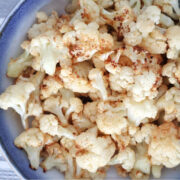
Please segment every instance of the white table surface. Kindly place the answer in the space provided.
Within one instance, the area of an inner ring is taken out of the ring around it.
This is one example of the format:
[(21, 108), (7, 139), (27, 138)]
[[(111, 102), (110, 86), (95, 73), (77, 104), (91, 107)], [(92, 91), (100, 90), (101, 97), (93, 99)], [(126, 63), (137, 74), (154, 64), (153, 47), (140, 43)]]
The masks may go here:
[[(0, 154), (0, 180), (19, 180), (20, 178), (16, 175), (12, 169), (6, 161), (1, 154), (1, 151)], [(15, 6), (20, 0), (0, 0), (0, 25), (1, 25), (5, 18), (9, 13)]]

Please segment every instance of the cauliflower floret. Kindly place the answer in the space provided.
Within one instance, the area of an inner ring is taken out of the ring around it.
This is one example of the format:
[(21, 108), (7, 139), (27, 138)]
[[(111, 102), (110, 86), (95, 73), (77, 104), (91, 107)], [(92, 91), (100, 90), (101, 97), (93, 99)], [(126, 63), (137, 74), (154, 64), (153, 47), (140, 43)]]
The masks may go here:
[(91, 59), (95, 53), (101, 50), (110, 50), (110, 49), (113, 45), (113, 39), (111, 35), (106, 33), (100, 33), (98, 30), (99, 26), (97, 23), (93, 22), (87, 25), (83, 22), (79, 21), (75, 21), (74, 24), (75, 31), (72, 31), (65, 34), (63, 38), (63, 42), (69, 47), (70, 51), (70, 53), (76, 62), (80, 62)]
[(40, 153), (43, 148), (46, 144), (52, 143), (52, 137), (51, 137), (48, 135), (44, 134), (37, 128), (30, 128), (22, 133), (17, 137), (16, 138), (14, 142), (17, 147), (19, 148), (23, 148), (26, 152), (28, 156), (31, 166), (31, 168), (36, 169), (39, 167), (40, 159)]
[[(62, 124), (66, 125), (67, 124), (69, 119), (69, 115), (74, 111), (75, 112), (80, 112), (82, 109), (82, 103), (78, 98), (74, 98), (74, 94), (69, 90), (65, 89), (61, 89), (60, 91), (60, 95), (58, 96), (52, 96), (48, 98), (44, 101), (43, 106), (44, 110), (50, 112), (54, 114), (58, 117)], [(75, 103), (77, 102), (79, 104), (74, 104), (75, 101)], [(65, 113), (63, 109), (67, 110), (65, 111)], [(78, 106), (73, 106), (76, 105)], [(66, 113), (67, 111), (67, 115)]]
[(65, 155), (63, 148), (57, 143), (52, 143), (54, 144), (47, 145), (45, 148), (45, 152), (47, 153), (47, 157), (45, 159), (41, 164), (41, 166), (45, 172), (48, 170), (49, 170), (55, 167), (55, 169), (56, 167), (59, 171), (64, 172), (67, 170), (66, 157), (65, 158), (66, 153)]
[(56, 76), (46, 76), (41, 85), (41, 89), (40, 96), (41, 99), (45, 99), (53, 95), (57, 94), (60, 89), (63, 88), (63, 84), (61, 80)]
[(164, 14), (161, 14), (160, 17), (160, 23), (163, 27), (168, 28), (166, 27), (174, 26), (175, 25), (173, 20), (168, 16)]
[(162, 75), (168, 77), (169, 83), (175, 85), (175, 87), (179, 88), (180, 86), (179, 81), (180, 83), (180, 63), (177, 59), (177, 61), (173, 61), (171, 60), (166, 64), (164, 65), (162, 71)]
[(88, 75), (91, 69), (93, 69), (93, 67), (91, 63), (87, 61), (83, 61), (85, 62), (81, 62), (73, 65), (72, 70), (73, 68), (73, 73), (77, 75), (77, 76), (81, 78), (88, 79)]
[(93, 101), (93, 102), (85, 104), (84, 107), (83, 112), (84, 116), (90, 120), (90, 121), (94, 123), (96, 121), (97, 109), (98, 102), (97, 101)]
[(155, 24), (159, 24), (160, 16), (161, 12), (159, 8), (156, 6), (148, 6), (142, 13), (142, 14), (137, 17), (137, 23), (136, 25), (138, 29), (142, 34), (143, 37), (145, 37), (154, 30), (155, 26)]
[(66, 111), (65, 116), (66, 119), (69, 119), (70, 115), (74, 112), (75, 113), (79, 113), (83, 111), (83, 106), (82, 101), (78, 98), (71, 98), (69, 101), (69, 107)]
[(145, 144), (137, 144), (136, 147), (136, 152), (135, 150), (136, 154), (134, 168), (134, 169), (139, 171), (145, 174), (150, 175), (151, 169), (151, 164), (150, 159), (148, 155), (148, 146)]
[(37, 15), (38, 24), (34, 24), (30, 29), (28, 32), (28, 37), (31, 41), (34, 37), (35, 38), (44, 33), (50, 30), (53, 30), (55, 28), (58, 21), (58, 16), (57, 12), (53, 11), (51, 15), (48, 18), (47, 15), (43, 12), (37, 13), (36, 17)]
[(134, 136), (135, 140), (137, 143), (141, 143), (146, 142), (144, 143), (149, 144), (150, 142), (153, 130), (155, 130), (157, 126), (153, 124), (146, 124), (142, 126), (141, 129), (136, 132)]
[(154, 0), (153, 3), (155, 5), (161, 8), (162, 12), (166, 14), (172, 18), (176, 20), (177, 20), (180, 14), (180, 12), (178, 0)]
[(153, 131), (151, 141), (149, 145), (148, 154), (151, 156), (153, 165), (163, 165), (168, 168), (172, 168), (179, 165), (180, 163), (180, 147), (178, 135), (178, 127), (176, 127), (173, 123), (169, 122), (171, 123), (165, 123), (161, 125), (155, 130)]
[(133, 96), (133, 99), (138, 102), (145, 100), (146, 96), (147, 97), (150, 99), (151, 99), (155, 98), (158, 94), (157, 86), (158, 87), (160, 86), (162, 82), (162, 78), (152, 70), (147, 71), (141, 72), (143, 73), (133, 78), (135, 78), (135, 82), (132, 88), (131, 92)]
[(165, 114), (163, 119), (166, 121), (171, 121), (177, 118), (178, 121), (180, 121), (180, 108), (179, 110), (180, 102), (180, 98), (179, 100), (180, 94), (180, 90), (175, 87), (174, 87), (170, 89), (158, 100), (157, 105), (158, 109), (160, 110), (164, 110), (165, 112)]
[(113, 0), (95, 0), (98, 4), (100, 7), (107, 8), (112, 7), (114, 3)]
[(94, 126), (94, 124), (87, 118), (81, 113), (80, 114), (76, 113), (73, 113), (72, 116), (72, 121), (73, 125), (77, 130), (78, 132), (82, 132)]
[(150, 33), (149, 36), (148, 36), (144, 38), (143, 39), (140, 45), (143, 48), (153, 54), (162, 54), (166, 53), (167, 44), (166, 43), (166, 37), (162, 34), (161, 33), (159, 30), (156, 29)]
[(32, 62), (32, 57), (28, 52), (24, 51), (24, 53), (17, 58), (15, 59), (10, 59), (12, 60), (8, 63), (7, 76), (13, 78), (17, 78), (23, 71), (24, 70), (29, 66), (31, 66)]
[(25, 49), (34, 57), (33, 59), (32, 66), (35, 70), (40, 71), (44, 71), (49, 75), (54, 75), (56, 67), (56, 66), (60, 61), (60, 65), (63, 67), (67, 67), (71, 65), (71, 55), (69, 54), (69, 50), (68, 48), (64, 46), (61, 35), (54, 31), (47, 31), (47, 32), (31, 40), (29, 47)]
[(106, 83), (104, 79), (103, 72), (99, 69), (95, 68), (97, 69), (92, 69), (89, 73), (89, 78), (91, 81), (92, 87), (93, 87), (99, 91), (100, 92), (103, 99), (103, 100), (107, 100), (107, 95), (108, 97), (106, 87)]
[(25, 119), (26, 113), (26, 106), (32, 92), (35, 91), (35, 87), (33, 83), (29, 82), (22, 81), (18, 81), (15, 85), (12, 85), (7, 88), (5, 92), (0, 95), (0, 107), (5, 110), (6, 110), (9, 108), (13, 108), (21, 117), (22, 123), (25, 129), (26, 125)]
[(91, 86), (87, 78), (82, 78), (77, 75), (81, 73), (82, 72), (78, 72), (78, 74), (77, 74), (72, 71), (74, 70), (70, 68), (68, 69), (62, 69), (60, 73), (60, 75), (59, 75), (62, 80), (64, 84), (65, 88), (72, 90), (74, 92), (85, 93), (89, 92), (92, 87)]
[(130, 29), (129, 33), (128, 31), (124, 33), (124, 42), (129, 45), (134, 46), (135, 46), (141, 43), (142, 39), (141, 31), (140, 33), (137, 27), (135, 22), (131, 22), (130, 24), (129, 22), (129, 31)]
[(122, 92), (124, 90), (129, 90), (132, 85), (134, 82), (134, 73), (132, 68), (125, 66), (124, 67), (118, 68), (117, 68), (115, 73), (110, 73), (109, 79), (110, 83), (111, 89), (115, 91)]
[(46, 13), (41, 11), (39, 11), (39, 13), (38, 11), (36, 15), (38, 23), (46, 22), (48, 19), (48, 17)]
[(63, 108), (67, 108), (68, 106), (67, 102), (62, 100), (60, 97), (61, 96), (56, 96), (58, 97), (50, 97), (45, 100), (43, 104), (43, 107), (44, 111), (47, 111), (52, 113), (56, 115), (57, 115), (57, 116), (61, 122), (61, 123), (65, 125), (69, 122), (68, 121), (65, 117), (65, 115), (64, 115), (62, 110)]
[(26, 128), (30, 127), (29, 126), (28, 122), (28, 118), (33, 116), (35, 117), (39, 117), (41, 113), (42, 114), (43, 110), (42, 112), (42, 107), (39, 96), (40, 96), (40, 85), (42, 82), (45, 75), (43, 72), (37, 72), (37, 73), (31, 76), (29, 77), (31, 78), (27, 79), (28, 82), (28, 80), (34, 84), (35, 89), (36, 90), (32, 92), (28, 101), (27, 104), (26, 109), (27, 107), (26, 113), (24, 117), (24, 121), (26, 125)]
[(169, 48), (167, 52), (167, 57), (170, 59), (175, 59), (179, 57), (180, 49), (180, 27), (178, 26), (172, 26), (167, 29), (165, 34), (168, 40), (168, 44)]
[(161, 176), (161, 171), (163, 167), (162, 165), (153, 165), (152, 168), (152, 174), (154, 178), (160, 178)]
[(127, 119), (126, 120), (125, 115), (126, 113), (122, 111), (116, 112), (107, 111), (107, 112), (97, 114), (97, 118), (96, 120), (97, 126), (99, 130), (106, 134), (121, 134), (121, 132), (127, 128), (128, 124)]
[(134, 166), (135, 160), (135, 153), (131, 148), (127, 147), (126, 149), (121, 151), (116, 155), (112, 158), (108, 164), (110, 165), (114, 165), (121, 164), (124, 169), (128, 172), (130, 172)]
[(80, 0), (79, 2), (82, 10), (83, 10), (83, 18), (84, 18), (89, 22), (98, 21), (100, 14), (100, 10), (98, 5), (92, 0), (87, 0), (89, 1), (84, 0)]
[(132, 98), (126, 98), (124, 102), (124, 104), (127, 110), (127, 115), (129, 120), (137, 126), (138, 126), (142, 123), (144, 123), (148, 122), (150, 118), (153, 119), (156, 117), (158, 110), (158, 109), (154, 103), (153, 100), (146, 100), (139, 102), (134, 101)]
[(40, 126), (40, 130), (45, 133), (47, 133), (52, 136), (58, 136), (60, 138), (63, 136), (68, 138), (71, 139), (75, 139), (75, 135), (77, 134), (75, 129), (71, 126), (65, 127), (61, 126), (59, 121), (58, 120), (54, 115), (50, 114), (51, 115), (42, 115), (39, 120)]
[(98, 168), (105, 166), (109, 161), (113, 155), (115, 151), (115, 146), (113, 142), (109, 136), (105, 136), (97, 137), (97, 129), (98, 128), (94, 127), (85, 132), (80, 134), (76, 139), (76, 143), (78, 146), (78, 150), (76, 154), (76, 161), (79, 166), (84, 169), (86, 169), (90, 172), (94, 173), (96, 172)]

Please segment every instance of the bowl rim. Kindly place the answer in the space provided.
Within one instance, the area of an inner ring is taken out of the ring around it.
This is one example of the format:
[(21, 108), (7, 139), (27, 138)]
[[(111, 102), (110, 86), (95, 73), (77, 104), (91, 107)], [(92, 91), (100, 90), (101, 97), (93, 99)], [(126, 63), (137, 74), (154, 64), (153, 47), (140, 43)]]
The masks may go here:
[[(20, 179), (24, 180), (26, 179), (22, 174), (18, 168), (17, 168), (7, 151), (6, 148), (3, 143), (1, 137), (0, 139), (0, 152), (3, 157), (6, 161), (10, 167), (14, 172)], [(20, 0), (11, 10), (7, 16), (5, 18), (0, 26), (0, 35), (2, 34), (6, 27), (9, 23), (15, 12), (16, 13), (18, 11), (22, 4), (23, 4), (28, 0)]]

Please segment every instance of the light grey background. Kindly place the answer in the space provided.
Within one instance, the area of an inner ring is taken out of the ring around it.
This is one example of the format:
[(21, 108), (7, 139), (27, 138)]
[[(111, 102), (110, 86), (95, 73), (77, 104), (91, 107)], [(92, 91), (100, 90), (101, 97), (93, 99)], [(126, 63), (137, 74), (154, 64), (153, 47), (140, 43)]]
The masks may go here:
[[(16, 176), (16, 175), (9, 165), (6, 161), (1, 154), (1, 151), (0, 153), (0, 180), (19, 180), (20, 178)], [(0, 0), (0, 27), (6, 17), (21, 0)]]

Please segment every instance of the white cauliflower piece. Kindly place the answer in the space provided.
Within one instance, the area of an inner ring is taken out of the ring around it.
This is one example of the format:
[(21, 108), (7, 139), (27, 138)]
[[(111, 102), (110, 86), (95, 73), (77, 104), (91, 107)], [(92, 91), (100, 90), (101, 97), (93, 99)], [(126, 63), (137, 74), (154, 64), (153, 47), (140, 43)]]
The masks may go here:
[(24, 121), (26, 125), (26, 128), (30, 127), (29, 126), (28, 122), (28, 118), (33, 116), (35, 117), (39, 117), (42, 113), (43, 112), (42, 107), (39, 96), (40, 96), (40, 85), (42, 82), (45, 75), (43, 72), (36, 72), (38, 73), (34, 74), (28, 79), (27, 78), (27, 82), (28, 80), (34, 84), (35, 89), (36, 90), (32, 92), (28, 101), (27, 104), (26, 109), (27, 107), (26, 113), (24, 117), (24, 118), (23, 122)]
[(29, 53), (25, 51), (24, 53), (19, 56), (19, 57), (15, 59), (10, 59), (12, 60), (8, 63), (7, 76), (12, 78), (16, 78), (29, 66), (31, 66), (32, 62), (32, 57)]
[(160, 178), (161, 176), (161, 171), (163, 167), (162, 165), (153, 165), (152, 168), (152, 174), (154, 178)]
[(125, 150), (119, 151), (119, 153), (112, 158), (108, 164), (110, 165), (114, 165), (121, 164), (124, 169), (128, 172), (129, 172), (133, 169), (135, 161), (135, 153), (131, 148), (127, 147)]
[(99, 113), (97, 114), (97, 118), (96, 120), (97, 126), (99, 130), (106, 134), (121, 134), (122, 132), (122, 131), (126, 130), (126, 129), (128, 125), (127, 118), (126, 120), (125, 115), (126, 113), (122, 111), (116, 112), (115, 112), (108, 111), (103, 113)]
[(62, 80), (64, 84), (65, 88), (72, 90), (74, 92), (85, 93), (89, 92), (92, 87), (91, 86), (87, 78), (82, 78), (77, 75), (79, 74), (74, 73), (72, 68), (68, 68), (70, 69), (62, 69), (60, 73), (60, 75), (59, 75)]
[[(78, 98), (74, 98), (74, 93), (73, 95), (72, 91), (63, 88), (61, 89), (60, 90), (60, 95), (56, 96), (52, 96), (46, 99), (43, 104), (43, 109), (46, 111), (50, 112), (54, 114), (58, 117), (62, 124), (67, 125), (69, 118), (70, 113), (71, 115), (71, 111), (80, 112), (81, 108), (82, 108), (82, 104), (79, 100)], [(76, 104), (70, 104), (70, 101), (74, 102), (78, 102), (77, 106), (75, 107)], [(66, 111), (64, 113), (63, 111), (63, 107)], [(69, 112), (66, 116), (66, 113), (69, 109)]]
[(90, 172), (94, 173), (96, 172), (98, 168), (102, 167), (108, 164), (109, 161), (113, 155), (115, 151), (115, 146), (113, 142), (109, 136), (105, 136), (97, 137), (97, 129), (98, 128), (94, 127), (85, 132), (80, 134), (76, 139), (76, 143), (78, 146), (78, 150), (76, 154), (76, 161), (80, 168), (86, 169)]
[(160, 18), (160, 24), (164, 26), (165, 28), (170, 27), (175, 25), (173, 20), (168, 16), (164, 14), (161, 13)]
[(169, 49), (168, 49), (167, 53), (167, 57), (170, 59), (175, 59), (179, 57), (180, 49), (180, 27), (176, 25), (177, 26), (172, 26), (167, 29), (165, 34), (167, 38), (168, 42)]
[(61, 172), (65, 172), (67, 170), (67, 166), (65, 154), (63, 149), (58, 143), (55, 143), (51, 144), (47, 146), (45, 146), (45, 152), (47, 153), (47, 157), (45, 158), (41, 164), (42, 169), (43, 167), (44, 172), (45, 172), (55, 167), (56, 168)]
[(30, 43), (29, 48), (27, 49), (34, 58), (32, 64), (32, 66), (35, 70), (40, 71), (44, 71), (49, 75), (54, 75), (56, 67), (56, 66), (60, 61), (60, 65), (63, 67), (67, 67), (71, 65), (71, 55), (69, 54), (69, 50), (68, 48), (64, 46), (61, 35), (54, 31), (49, 31), (33, 39), (32, 40)]
[(97, 109), (98, 102), (97, 101), (93, 101), (93, 102), (88, 103), (84, 105), (83, 113), (85, 117), (89, 119), (90, 121), (94, 123), (96, 121)]
[(96, 21), (99, 19), (100, 13), (100, 9), (98, 5), (93, 1), (95, 0), (87, 0), (89, 1), (84, 0), (80, 0), (79, 2), (82, 10), (83, 10), (83, 14), (84, 12), (83, 17), (84, 15), (86, 19), (91, 22)]
[(152, 31), (147, 37), (143, 38), (142, 43), (141, 41), (140, 47), (141, 47), (153, 54), (165, 54), (166, 52), (167, 45), (166, 42), (166, 36), (165, 36), (158, 30), (156, 29)]
[(107, 100), (107, 95), (108, 97), (106, 87), (106, 83), (104, 79), (103, 72), (99, 69), (92, 69), (89, 73), (89, 78), (91, 81), (92, 87), (93, 87), (99, 91), (100, 92), (103, 99), (103, 100)]
[(55, 115), (49, 114), (51, 115), (42, 115), (39, 120), (40, 126), (40, 130), (45, 133), (47, 133), (52, 136), (58, 136), (59, 138), (63, 137), (63, 136), (68, 138), (71, 139), (75, 139), (75, 135), (77, 134), (75, 129), (71, 126), (65, 127), (61, 126), (59, 121), (58, 120)]
[(60, 89), (63, 88), (63, 84), (61, 80), (56, 76), (46, 76), (43, 81), (41, 85), (40, 93), (40, 97), (41, 99), (45, 99), (53, 95), (57, 94)]
[(180, 104), (180, 90), (178, 88), (174, 87), (170, 89), (158, 100), (157, 105), (157, 106), (160, 111), (163, 110), (165, 111), (165, 114), (163, 119), (166, 121), (171, 121), (177, 118), (178, 121), (180, 121), (180, 112), (179, 108)]
[(142, 14), (137, 17), (137, 21), (136, 25), (139, 31), (141, 32), (143, 37), (145, 37), (154, 30), (155, 26), (155, 24), (159, 24), (160, 16), (161, 12), (159, 8), (156, 6), (148, 6), (142, 13)]
[(115, 73), (110, 73), (109, 79), (110, 83), (111, 89), (115, 91), (122, 92), (124, 90), (129, 90), (134, 82), (134, 73), (132, 68), (125, 66), (124, 67), (118, 68), (117, 68)]
[(158, 109), (154, 103), (153, 100), (146, 100), (139, 102), (134, 101), (132, 98), (126, 98), (124, 102), (124, 104), (127, 110), (127, 115), (129, 120), (137, 126), (138, 126), (142, 123), (145, 123), (149, 121), (149, 119), (154, 119), (156, 117), (158, 110)]
[(58, 16), (57, 12), (53, 11), (51, 15), (48, 18), (47, 15), (43, 12), (37, 13), (36, 17), (37, 17), (38, 24), (34, 24), (29, 30), (28, 33), (28, 37), (31, 41), (34, 37), (35, 38), (50, 30), (52, 30), (56, 27), (58, 20)]
[(82, 101), (78, 98), (71, 98), (69, 101), (69, 106), (67, 110), (66, 109), (65, 118), (68, 119), (69, 119), (70, 115), (73, 113), (79, 113), (83, 111), (83, 105)]
[(180, 86), (179, 81), (180, 83), (180, 63), (177, 59), (177, 61), (173, 61), (171, 60), (166, 64), (164, 65), (162, 71), (162, 75), (168, 77), (169, 83), (175, 85), (175, 87), (179, 88)]
[(82, 132), (94, 126), (94, 124), (87, 118), (81, 113), (77, 114), (79, 113), (73, 113), (72, 116), (72, 121), (73, 125), (76, 129), (78, 132)]
[(158, 88), (161, 85), (162, 81), (162, 79), (158, 73), (157, 75), (154, 71), (153, 73), (153, 68), (152, 70), (141, 72), (143, 73), (134, 77), (135, 81), (135, 82), (132, 87), (131, 92), (134, 100), (138, 102), (145, 100), (147, 96), (150, 100), (151, 99), (155, 98), (158, 94), (157, 86)]
[(137, 143), (141, 143), (145, 142), (147, 144), (151, 143), (150, 142), (153, 131), (155, 130), (157, 126), (153, 124), (148, 124), (150, 123), (143, 125), (140, 130), (139, 130), (135, 133), (134, 138)]
[(7, 88), (5, 92), (0, 95), (0, 107), (5, 110), (6, 110), (9, 108), (13, 108), (21, 117), (22, 123), (25, 129), (26, 125), (25, 119), (26, 113), (26, 109), (27, 103), (30, 97), (30, 95), (34, 90), (35, 92), (35, 87), (32, 82), (18, 81), (15, 85), (12, 85)]
[(17, 147), (19, 148), (23, 148), (26, 152), (28, 156), (30, 162), (31, 168), (36, 169), (38, 169), (40, 162), (40, 153), (43, 148), (46, 144), (52, 143), (52, 137), (48, 136), (49, 135), (44, 134), (37, 128), (30, 128), (22, 133), (17, 137), (16, 138), (14, 142)]
[(178, 0), (154, 0), (153, 3), (155, 5), (161, 8), (162, 12), (166, 14), (174, 20), (177, 20), (180, 14), (180, 10)]
[(145, 174), (148, 174), (149, 175), (151, 171), (151, 162), (148, 156), (148, 146), (145, 144), (137, 144), (136, 147), (136, 158), (135, 156), (136, 161), (135, 159), (134, 169), (139, 171)]
[(80, 62), (91, 59), (95, 53), (101, 50), (103, 51), (107, 50), (107, 51), (111, 49), (111, 48), (114, 44), (113, 38), (110, 34), (106, 33), (100, 33), (98, 30), (99, 26), (97, 23), (93, 22), (87, 25), (84, 22), (76, 20), (73, 25), (74, 25), (75, 31), (72, 31), (65, 34), (63, 38), (63, 42), (69, 47), (70, 51), (70, 53), (75, 61), (76, 62)]
[(48, 17), (46, 13), (42, 11), (38, 11), (40, 12), (37, 12), (36, 16), (38, 23), (46, 22), (48, 19)]
[(161, 125), (155, 130), (153, 132), (150, 144), (149, 145), (148, 154), (151, 156), (152, 160), (151, 160), (153, 165), (163, 165), (168, 168), (172, 168), (178, 166), (180, 163), (180, 147), (178, 135), (178, 127), (176, 127), (173, 123), (169, 122), (171, 123), (165, 123)]

